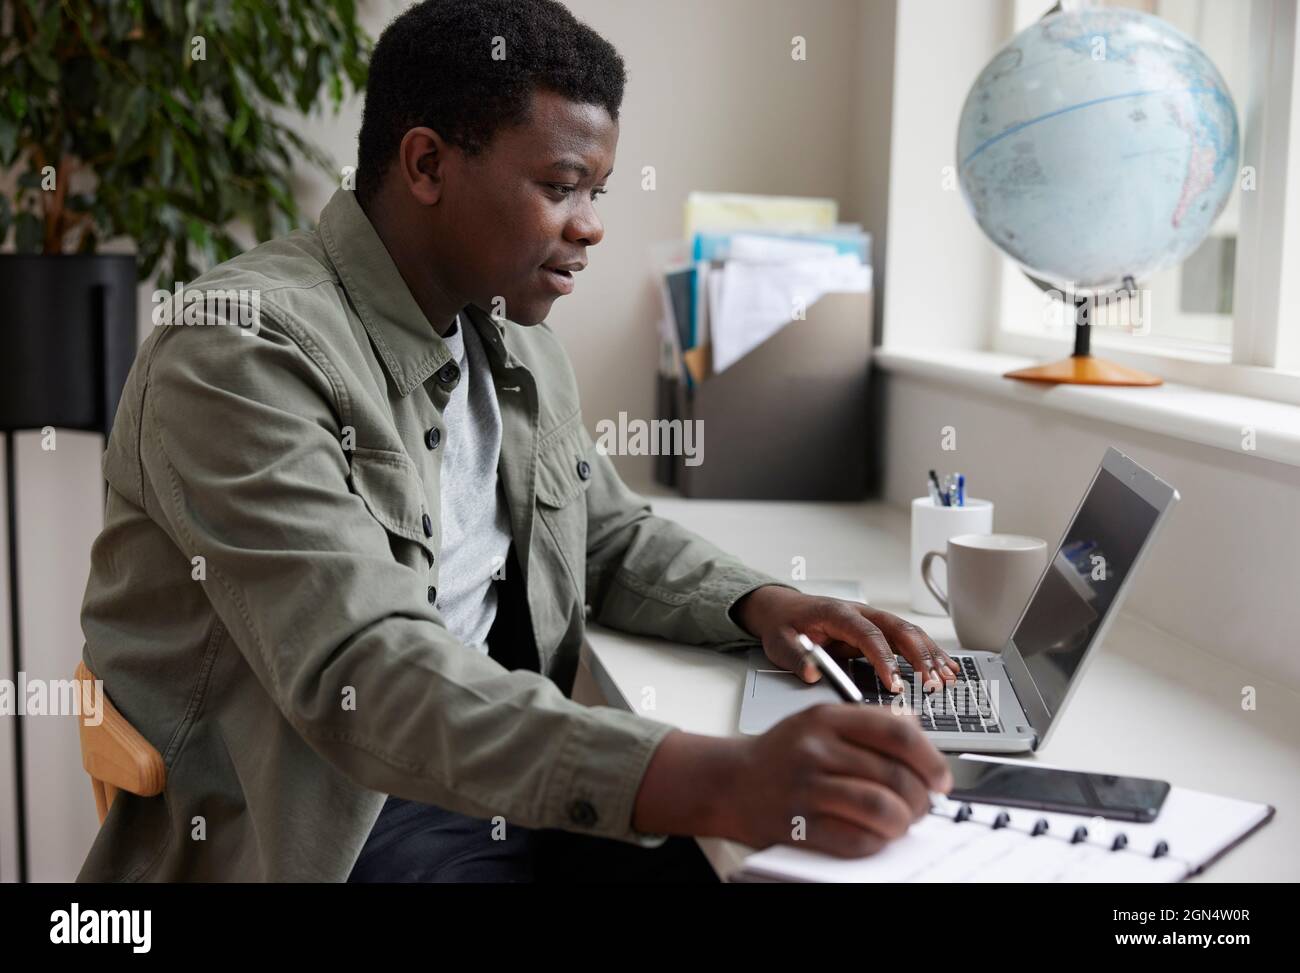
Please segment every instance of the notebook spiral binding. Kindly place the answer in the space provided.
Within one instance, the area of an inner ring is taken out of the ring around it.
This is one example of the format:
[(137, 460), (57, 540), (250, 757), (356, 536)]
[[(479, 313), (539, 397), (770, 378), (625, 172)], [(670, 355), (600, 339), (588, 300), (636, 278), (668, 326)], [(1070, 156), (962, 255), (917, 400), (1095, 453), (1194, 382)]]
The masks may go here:
[[(974, 821), (974, 806), (969, 802), (957, 802), (945, 798), (931, 802), (931, 813), (946, 818), (950, 817), (956, 823), (981, 823)], [(993, 830), (1010, 827), (1012, 823), (1010, 811), (1001, 808), (989, 827)], [(1029, 831), (1030, 838), (1050, 834), (1050, 821), (1040, 816)], [(1129, 842), (1128, 835), (1120, 830), (1111, 838), (1111, 851), (1127, 850)], [(1076, 826), (1069, 839), (1070, 844), (1077, 844), (1086, 841), (1089, 836), (1088, 826), (1082, 824)], [(1168, 842), (1162, 839), (1156, 842), (1150, 857), (1158, 859), (1167, 856), (1170, 850)], [(1091, 821), (1105, 821), (1101, 816), (1095, 816)], [(1020, 808), (1015, 810), (1030, 812), (1030, 809)], [(952, 805), (956, 805), (956, 811), (952, 811)]]

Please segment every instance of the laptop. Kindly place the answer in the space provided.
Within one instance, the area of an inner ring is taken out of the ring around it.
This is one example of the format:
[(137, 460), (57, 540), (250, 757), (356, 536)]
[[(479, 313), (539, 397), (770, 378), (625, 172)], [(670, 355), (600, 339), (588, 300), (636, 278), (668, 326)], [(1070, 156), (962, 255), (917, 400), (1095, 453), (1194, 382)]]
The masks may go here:
[[(937, 749), (955, 752), (1022, 752), (1036, 750), (1045, 743), (1117, 613), (1126, 592), (1167, 513), (1180, 497), (1174, 488), (1114, 448), (1108, 448), (1002, 652), (948, 650), (963, 671), (959, 681), (939, 692), (925, 693), (906, 659), (896, 657), (907, 688), (899, 700), (882, 686), (866, 659), (851, 659), (845, 669), (870, 703), (912, 711)], [(742, 733), (760, 734), (788, 715), (818, 703), (840, 700), (828, 685), (803, 683), (797, 676), (774, 668), (760, 647), (750, 653), (739, 727)]]

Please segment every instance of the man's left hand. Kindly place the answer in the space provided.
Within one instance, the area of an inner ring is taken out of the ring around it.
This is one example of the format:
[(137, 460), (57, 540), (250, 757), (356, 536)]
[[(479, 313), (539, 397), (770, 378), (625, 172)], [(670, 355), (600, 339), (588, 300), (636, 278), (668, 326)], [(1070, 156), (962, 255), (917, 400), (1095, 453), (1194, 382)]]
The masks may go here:
[(776, 666), (794, 672), (808, 683), (819, 681), (821, 674), (796, 638), (801, 632), (839, 661), (861, 656), (870, 660), (882, 684), (899, 692), (907, 690), (897, 668), (896, 653), (909, 661), (928, 691), (956, 681), (961, 669), (921, 628), (890, 613), (860, 603), (827, 597), (813, 596), (775, 585), (768, 585), (749, 592), (734, 605), (732, 616), (743, 629), (761, 640), (767, 657)]

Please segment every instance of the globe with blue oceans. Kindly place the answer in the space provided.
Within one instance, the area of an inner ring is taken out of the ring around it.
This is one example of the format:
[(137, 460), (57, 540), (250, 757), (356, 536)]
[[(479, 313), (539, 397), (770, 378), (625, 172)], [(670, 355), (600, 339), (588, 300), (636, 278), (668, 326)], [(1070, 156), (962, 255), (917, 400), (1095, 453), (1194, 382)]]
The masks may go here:
[(1237, 176), (1239, 137), (1237, 117), (1228, 88), (1212, 62), (1189, 38), (1158, 18), (1137, 11), (1109, 8), (1087, 8), (1049, 15), (1018, 34), (981, 72), (967, 96), (960, 118), (957, 143), (958, 180), (967, 203), (984, 234), (1032, 276), (1064, 289), (1095, 292), (1117, 289), (1130, 277), (1138, 282), (1185, 259), (1200, 244), (1227, 203)]

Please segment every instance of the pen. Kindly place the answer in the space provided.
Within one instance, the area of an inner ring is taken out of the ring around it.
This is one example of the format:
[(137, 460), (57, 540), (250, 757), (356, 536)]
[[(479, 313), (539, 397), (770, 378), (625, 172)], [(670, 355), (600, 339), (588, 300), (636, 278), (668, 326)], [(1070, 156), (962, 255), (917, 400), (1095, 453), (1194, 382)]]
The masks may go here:
[(855, 684), (822, 647), (813, 642), (804, 633), (798, 633), (798, 640), (832, 687), (843, 701), (853, 703), (865, 703), (865, 698)]
[(948, 496), (944, 492), (941, 486), (934, 470), (932, 468), (929, 472), (929, 478), (943, 505), (946, 506), (950, 505)]
[[(869, 705), (855, 684), (824, 649), (815, 643), (803, 633), (799, 633), (797, 637), (800, 643), (835, 691), (845, 702)], [(942, 792), (929, 791), (931, 807), (941, 806), (946, 797)], [(901, 679), (895, 675), (896, 685), (901, 685)]]

